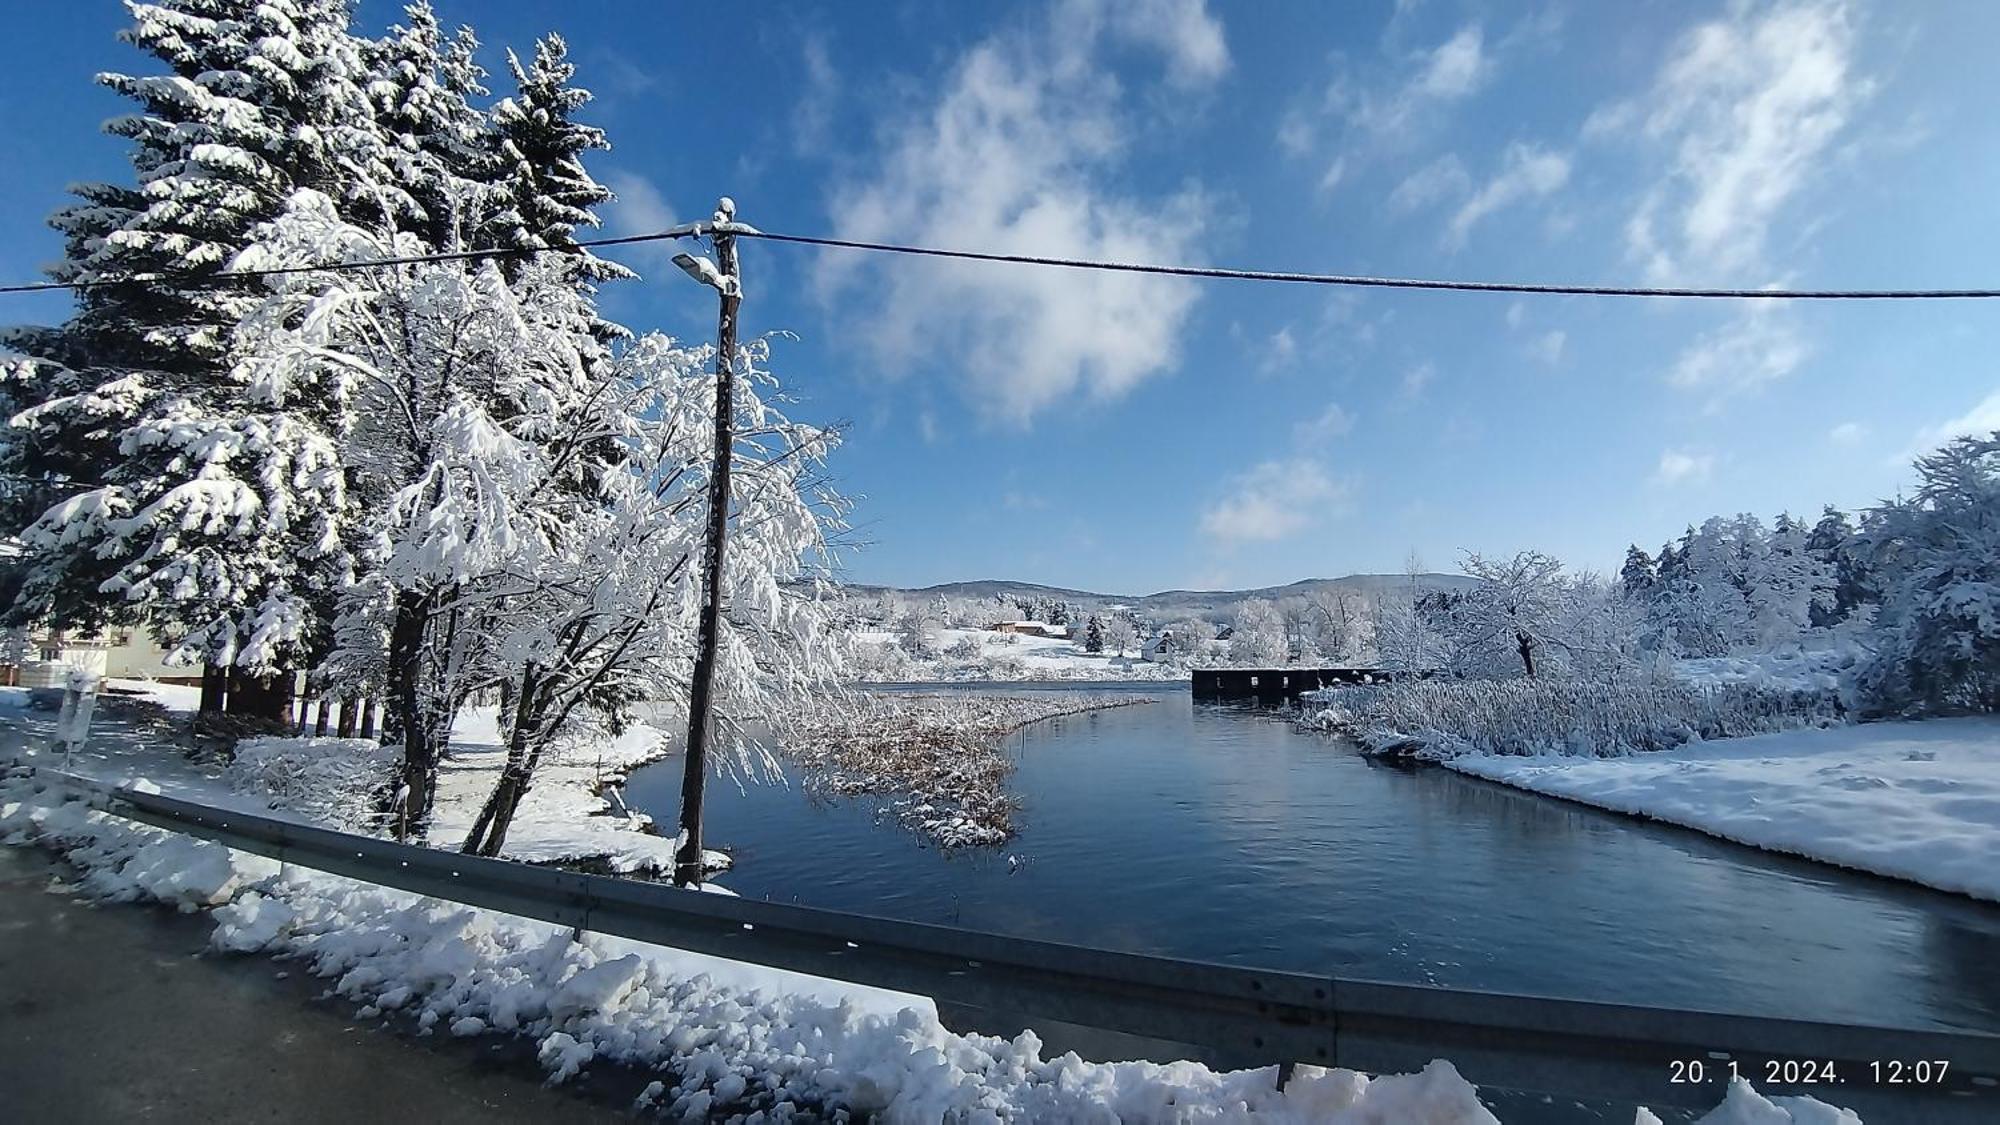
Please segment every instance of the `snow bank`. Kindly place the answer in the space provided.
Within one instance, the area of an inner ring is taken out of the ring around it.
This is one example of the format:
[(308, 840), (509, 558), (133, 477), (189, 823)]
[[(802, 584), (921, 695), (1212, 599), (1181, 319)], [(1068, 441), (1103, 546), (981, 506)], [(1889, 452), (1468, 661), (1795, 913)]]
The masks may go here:
[(1666, 750), (1697, 740), (1725, 738), (1843, 722), (1848, 712), (1832, 693), (1740, 682), (1700, 686), (1669, 681), (1639, 680), (1607, 683), (1544, 679), (1460, 681), (1434, 680), (1322, 689), (1304, 696), (1303, 723), (1355, 739), (1368, 751), (1440, 761), (1469, 755), (1555, 755), (1606, 757)]
[(1831, 729), (1776, 733), (1609, 761), (1560, 756), (1522, 757), (1464, 756), (1446, 762), (1454, 770), (1539, 792), (1693, 828), (1735, 841), (2000, 902), (2000, 717), (1979, 717), (1865, 724)]

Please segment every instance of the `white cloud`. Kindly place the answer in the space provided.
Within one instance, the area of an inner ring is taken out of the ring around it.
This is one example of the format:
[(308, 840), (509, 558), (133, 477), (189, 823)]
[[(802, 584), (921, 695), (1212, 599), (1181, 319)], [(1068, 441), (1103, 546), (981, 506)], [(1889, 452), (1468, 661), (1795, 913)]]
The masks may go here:
[(833, 106), (840, 90), (840, 78), (832, 63), (823, 36), (813, 35), (804, 39), (801, 46), (801, 61), (803, 69), (803, 89), (794, 107), (792, 118), (794, 148), (803, 153), (818, 153), (827, 150), (826, 135), (831, 125)]
[(1523, 322), (1526, 314), (1526, 310), (1524, 302), (1517, 300), (1509, 305), (1504, 316), (1508, 328), (1519, 328)]
[(1835, 425), (1828, 433), (1828, 439), (1836, 445), (1854, 445), (1866, 438), (1870, 429), (1861, 423), (1850, 421)]
[[(626, 171), (611, 171), (604, 178), (604, 182), (615, 194), (616, 200), (604, 209), (605, 232), (615, 238), (657, 232), (675, 226), (673, 211), (658, 188), (644, 176)], [(626, 248), (626, 255), (649, 272), (656, 273), (669, 269), (674, 249), (669, 242), (634, 244)]]
[(1538, 337), (1530, 346), (1529, 351), (1532, 356), (1544, 363), (1553, 366), (1560, 363), (1564, 355), (1566, 347), (1566, 332), (1562, 330), (1551, 330)]
[(1669, 449), (1661, 454), (1653, 479), (1658, 484), (1670, 486), (1686, 483), (1701, 483), (1709, 480), (1716, 458), (1711, 454), (1698, 454), (1690, 451)]
[[(984, 250), (1140, 261), (1191, 259), (1206, 230), (1201, 196), (1192, 188), (1166, 199), (1144, 199), (1107, 186), (1119, 169), (1127, 127), (1119, 89), (1100, 52), (1120, 42), (1164, 51), (1171, 72), (1188, 80), (1219, 74), (1228, 56), (1204, 29), (1220, 30), (1194, 0), (1073, 1), (1057, 8), (1048, 22), (997, 34), (974, 45), (952, 66), (934, 102), (900, 121), (868, 177), (836, 187), (829, 202), (836, 230), (842, 237), (962, 246)], [(905, 258), (871, 262), (831, 255), (821, 258), (817, 281), (827, 302), (858, 285), (871, 300), (843, 299), (842, 309), (859, 309), (857, 335), (878, 351), (891, 373), (908, 370), (918, 358), (938, 359), (963, 374), (969, 393), (993, 414), (1024, 424), (1048, 404), (1082, 395), (1113, 398), (1178, 361), (1183, 326), (1198, 290), (1183, 279)]]
[(1987, 437), (2000, 430), (2000, 391), (1994, 391), (1963, 414), (1918, 432), (1909, 450), (1896, 458), (1897, 462), (1906, 463), (1916, 457), (1930, 452), (1953, 438), (1969, 436)]
[(1665, 181), (1642, 201), (1627, 225), (1628, 246), (1656, 280), (1681, 279), (1690, 265), (1719, 280), (1759, 267), (1770, 227), (1786, 203), (1811, 180), (1870, 83), (1853, 73), (1854, 32), (1843, 0), (1797, 0), (1775, 6), (1733, 4), (1726, 16), (1691, 29), (1674, 44), (1648, 92), (1629, 103), (1599, 108), (1585, 125), (1585, 136), (1623, 134), (1636, 124), (1640, 134), (1661, 148)]
[(1354, 425), (1354, 417), (1337, 403), (1330, 403), (1319, 415), (1296, 424), (1294, 428), (1294, 439), (1301, 445), (1307, 446), (1324, 444), (1349, 433)]
[(1400, 386), (1400, 395), (1405, 402), (1414, 402), (1421, 397), (1435, 377), (1435, 368), (1433, 364), (1425, 362), (1411, 368), (1403, 375)]
[(1335, 189), (1345, 176), (1347, 165), (1345, 157), (1341, 156), (1334, 159), (1327, 167), (1320, 180), (1318, 187), (1322, 193), (1329, 193)]
[(1169, 78), (1178, 85), (1193, 86), (1212, 82), (1228, 71), (1231, 60), (1221, 22), (1207, 11), (1205, 0), (1071, 0), (1067, 6), (1090, 20), (1102, 21), (1121, 38), (1158, 49), (1169, 62)]
[(1048, 507), (1048, 501), (1040, 495), (1016, 490), (1008, 490), (1003, 496), (1003, 506), (1012, 511), (1026, 511), (1041, 510)]
[(1811, 350), (1788, 314), (1770, 302), (1744, 304), (1726, 324), (1697, 338), (1678, 358), (1668, 374), (1668, 382), (1679, 388), (1711, 394), (1711, 409), (1732, 395), (1753, 391), (1790, 374), (1804, 362)]
[(1266, 374), (1275, 372), (1291, 366), (1297, 356), (1297, 343), (1289, 325), (1282, 327), (1269, 338), (1264, 356), (1260, 363), (1260, 370)]
[(1388, 205), (1394, 211), (1408, 213), (1470, 191), (1470, 177), (1461, 161), (1455, 154), (1447, 153), (1403, 179), (1389, 196)]
[(1503, 157), (1501, 172), (1466, 201), (1452, 218), (1446, 236), (1447, 245), (1462, 246), (1472, 227), (1487, 215), (1523, 200), (1549, 194), (1567, 182), (1570, 172), (1570, 161), (1567, 155), (1548, 151), (1536, 145), (1516, 141), (1509, 145)]
[(1461, 29), (1449, 40), (1430, 53), (1423, 68), (1409, 88), (1411, 94), (1438, 100), (1450, 100), (1462, 98), (1476, 91), (1490, 73), (1491, 64), (1483, 49), (1483, 33), (1478, 25), (1470, 25)]
[(1229, 494), (1204, 510), (1199, 523), (1203, 533), (1226, 544), (1277, 540), (1289, 537), (1314, 523), (1324, 510), (1339, 508), (1349, 492), (1348, 486), (1331, 478), (1322, 463), (1309, 458), (1267, 461), (1228, 481)]

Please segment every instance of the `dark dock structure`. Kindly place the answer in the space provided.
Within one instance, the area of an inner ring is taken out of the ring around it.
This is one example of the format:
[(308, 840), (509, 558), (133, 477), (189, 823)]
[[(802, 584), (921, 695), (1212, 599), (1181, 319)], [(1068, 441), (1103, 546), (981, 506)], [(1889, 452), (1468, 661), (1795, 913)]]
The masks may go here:
[(1384, 669), (1285, 667), (1275, 668), (1196, 669), (1191, 672), (1193, 698), (1198, 701), (1249, 701), (1276, 704), (1296, 699), (1305, 692), (1325, 687), (1381, 682), (1394, 678), (1394, 673)]

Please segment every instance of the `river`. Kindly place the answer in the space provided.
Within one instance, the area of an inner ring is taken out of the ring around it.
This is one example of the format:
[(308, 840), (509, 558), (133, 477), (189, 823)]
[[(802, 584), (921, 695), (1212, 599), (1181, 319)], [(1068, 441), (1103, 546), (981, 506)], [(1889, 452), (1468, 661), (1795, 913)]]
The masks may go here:
[[(1131, 951), (1381, 980), (1860, 1023), (2000, 1029), (2000, 907), (1740, 846), (1479, 781), (1444, 770), (1376, 764), (1342, 742), (1252, 709), (1192, 704), (1185, 685), (1143, 686), (1152, 703), (1049, 720), (1012, 736), (1019, 835), (1002, 847), (946, 853), (874, 814), (868, 800), (815, 799), (800, 786), (708, 784), (707, 845), (733, 851), (737, 866), (723, 881), (740, 895)], [(670, 824), (678, 817), (679, 758), (640, 769), (625, 788), (629, 802)], [(1008, 684), (1006, 691), (1080, 689)]]

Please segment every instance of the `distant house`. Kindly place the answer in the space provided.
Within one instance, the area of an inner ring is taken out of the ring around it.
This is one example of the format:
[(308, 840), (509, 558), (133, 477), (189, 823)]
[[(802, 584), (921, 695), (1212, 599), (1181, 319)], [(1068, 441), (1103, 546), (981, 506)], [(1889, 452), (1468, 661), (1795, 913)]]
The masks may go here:
[(1066, 626), (1054, 625), (1033, 621), (1013, 621), (998, 623), (990, 626), (990, 631), (1055, 639), (1067, 639), (1070, 633)]
[(166, 664), (165, 653), (143, 629), (116, 628), (103, 632), (82, 634), (63, 630), (18, 630), (0, 644), (0, 682), (29, 687), (60, 686), (72, 669), (88, 672), (98, 679), (111, 678), (141, 679), (183, 683), (199, 683), (200, 669)]
[(1222, 625), (1216, 632), (1214, 639), (1218, 641), (1226, 641), (1232, 639), (1234, 630), (1232, 625)]
[(1175, 650), (1175, 644), (1170, 633), (1163, 632), (1140, 647), (1140, 659), (1149, 662), (1166, 662), (1170, 660)]

